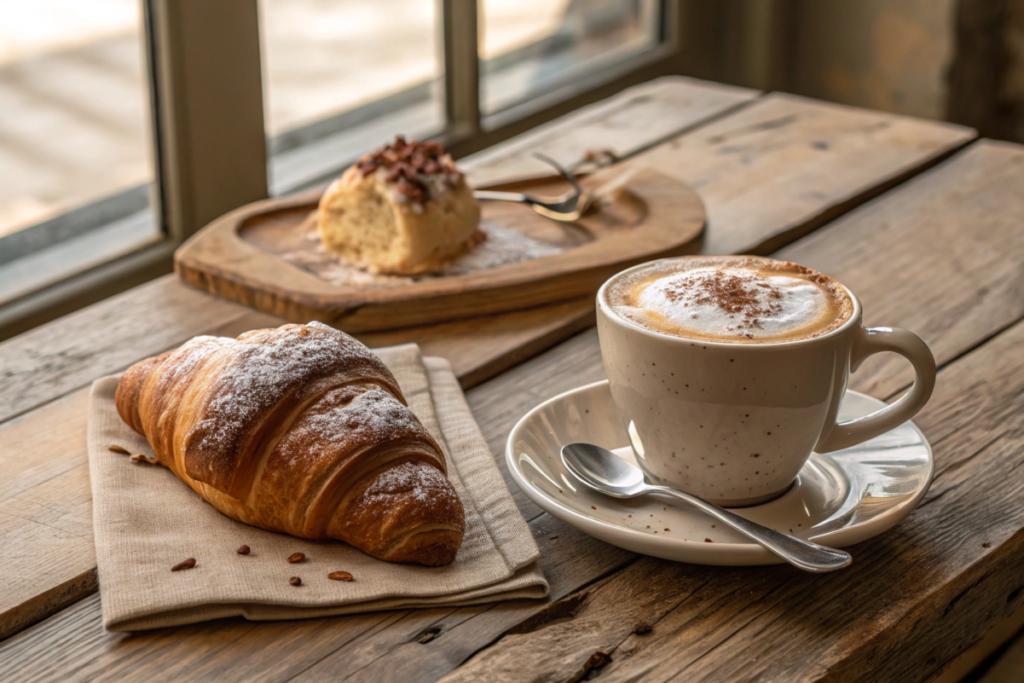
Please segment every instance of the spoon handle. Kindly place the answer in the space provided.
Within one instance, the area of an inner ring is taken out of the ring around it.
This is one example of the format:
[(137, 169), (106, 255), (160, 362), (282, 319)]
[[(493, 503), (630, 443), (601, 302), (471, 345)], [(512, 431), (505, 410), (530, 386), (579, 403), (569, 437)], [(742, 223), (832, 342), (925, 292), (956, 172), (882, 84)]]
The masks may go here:
[(678, 498), (698, 508), (759, 544), (791, 564), (806, 571), (820, 573), (838, 570), (850, 564), (852, 556), (844, 551), (826, 547), (765, 527), (687, 493), (666, 487), (652, 486), (647, 490)]

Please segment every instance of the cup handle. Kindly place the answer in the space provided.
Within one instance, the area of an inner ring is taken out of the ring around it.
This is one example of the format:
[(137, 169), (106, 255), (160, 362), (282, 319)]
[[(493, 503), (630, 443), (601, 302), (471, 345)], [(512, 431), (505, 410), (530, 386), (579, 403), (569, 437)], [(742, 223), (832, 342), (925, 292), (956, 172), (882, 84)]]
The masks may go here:
[(821, 453), (832, 452), (850, 447), (880, 435), (913, 417), (925, 404), (933, 392), (936, 376), (936, 364), (932, 353), (922, 339), (915, 334), (899, 328), (876, 327), (859, 329), (851, 350), (850, 367), (853, 373), (866, 358), (876, 353), (888, 351), (898, 353), (910, 361), (914, 368), (916, 376), (914, 384), (897, 402), (868, 415), (845, 422), (835, 424), (832, 430), (817, 443), (815, 451)]

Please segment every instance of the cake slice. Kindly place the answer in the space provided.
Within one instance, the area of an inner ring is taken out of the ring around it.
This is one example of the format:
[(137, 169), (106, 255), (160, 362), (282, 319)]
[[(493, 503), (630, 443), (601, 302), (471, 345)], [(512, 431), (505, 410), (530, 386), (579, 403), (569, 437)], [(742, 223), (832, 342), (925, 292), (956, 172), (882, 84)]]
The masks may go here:
[(410, 275), (434, 271), (475, 246), (484, 237), (478, 228), (480, 209), (470, 187), (442, 146), (435, 142), (407, 142), (399, 135), (394, 143), (361, 158), (327, 189), (319, 204), (319, 232), (324, 247), (345, 261), (375, 273)]

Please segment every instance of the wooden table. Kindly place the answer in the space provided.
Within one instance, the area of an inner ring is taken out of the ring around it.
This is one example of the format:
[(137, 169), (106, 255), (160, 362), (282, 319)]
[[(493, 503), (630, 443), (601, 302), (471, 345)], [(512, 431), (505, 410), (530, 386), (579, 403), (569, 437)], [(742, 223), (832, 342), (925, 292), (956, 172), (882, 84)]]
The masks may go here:
[[(0, 680), (515, 680), (668, 680), (706, 681), (928, 680), (952, 676), (1020, 628), (1024, 612), (1024, 147), (983, 140), (961, 127), (672, 77), (644, 85), (473, 157), (466, 162), (476, 183), (535, 170), (529, 152), (539, 148), (570, 164), (595, 147), (680, 177), (699, 191), (710, 215), (704, 251), (769, 253), (821, 269), (849, 285), (864, 301), (867, 323), (905, 326), (924, 336), (941, 367), (935, 396), (916, 420), (935, 447), (936, 479), (921, 507), (896, 528), (853, 548), (854, 566), (836, 574), (810, 576), (785, 566), (732, 569), (693, 566), (640, 557), (589, 538), (543, 513), (505, 478), (541, 549), (543, 569), (551, 584), (550, 599), (450, 609), (403, 611), (291, 622), (255, 623), (236, 619), (131, 635), (103, 631), (96, 578), (85, 440), (85, 398), (90, 381), (200, 334), (234, 334), (281, 321), (162, 278), (8, 341), (0, 347), (0, 634)], [(541, 400), (603, 376), (589, 299), (533, 311), (371, 336), (370, 344), (417, 339), (428, 352), (451, 358), (468, 390), (468, 400), (504, 474), (503, 441), (517, 418)], [(900, 360), (875, 358), (853, 376), (853, 388), (889, 400), (910, 385), (910, 371)]]

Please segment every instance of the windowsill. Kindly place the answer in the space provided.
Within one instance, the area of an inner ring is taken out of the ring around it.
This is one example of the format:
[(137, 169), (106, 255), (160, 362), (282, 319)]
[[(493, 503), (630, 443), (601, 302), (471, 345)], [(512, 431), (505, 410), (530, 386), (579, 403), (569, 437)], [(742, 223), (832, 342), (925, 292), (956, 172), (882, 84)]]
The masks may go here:
[(81, 275), (100, 266), (156, 244), (166, 239), (154, 223), (152, 213), (148, 208), (76, 236), (62, 240), (50, 246), (19, 257), (0, 265), (0, 307), (8, 305), (30, 295)]

